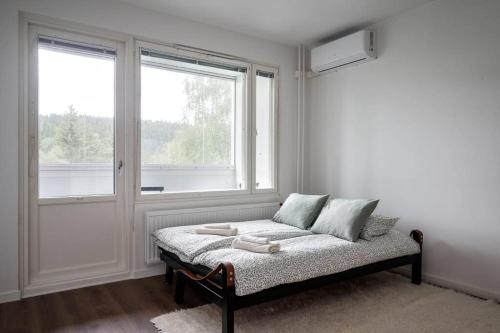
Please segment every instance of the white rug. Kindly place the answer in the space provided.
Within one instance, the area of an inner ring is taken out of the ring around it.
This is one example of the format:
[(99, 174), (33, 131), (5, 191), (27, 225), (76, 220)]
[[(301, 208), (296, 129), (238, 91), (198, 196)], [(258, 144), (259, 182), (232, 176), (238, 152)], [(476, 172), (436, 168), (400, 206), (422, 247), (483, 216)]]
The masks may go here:
[[(467, 332), (500, 332), (500, 305), (492, 301), (486, 301), (453, 291), (425, 284), (418, 286), (411, 284), (407, 278), (392, 273), (379, 273), (302, 293), (275, 301), (236, 311), (235, 316), (235, 329), (236, 333), (293, 332), (322, 333), (339, 332), (398, 332), (451, 332), (456, 333)], [(151, 320), (158, 330), (164, 333), (221, 333), (221, 310), (216, 306), (211, 304), (190, 309), (178, 311), (162, 315)]]

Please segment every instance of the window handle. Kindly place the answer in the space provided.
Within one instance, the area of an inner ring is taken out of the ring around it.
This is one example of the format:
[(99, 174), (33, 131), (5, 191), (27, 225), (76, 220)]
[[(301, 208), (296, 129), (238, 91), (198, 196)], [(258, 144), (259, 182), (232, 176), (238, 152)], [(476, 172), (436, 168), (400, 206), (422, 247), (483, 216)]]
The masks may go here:
[(119, 160), (117, 169), (118, 171), (118, 175), (121, 175), (123, 167), (124, 167), (124, 164), (122, 160)]

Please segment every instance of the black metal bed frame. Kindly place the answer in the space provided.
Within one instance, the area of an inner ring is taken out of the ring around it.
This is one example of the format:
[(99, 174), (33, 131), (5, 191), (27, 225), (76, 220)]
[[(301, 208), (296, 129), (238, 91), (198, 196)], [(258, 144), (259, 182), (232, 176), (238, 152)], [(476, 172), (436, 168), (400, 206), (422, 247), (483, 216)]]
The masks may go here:
[(233, 265), (229, 263), (221, 263), (213, 270), (200, 266), (196, 267), (180, 260), (175, 254), (160, 248), (160, 259), (166, 263), (165, 283), (172, 283), (175, 269), (176, 281), (175, 294), (174, 299), (177, 304), (182, 304), (186, 282), (192, 284), (206, 299), (222, 308), (222, 333), (234, 333), (234, 311), (240, 309), (272, 300), (354, 277), (365, 275), (387, 270), (406, 265), (412, 265), (411, 283), (419, 285), (421, 281), (423, 232), (414, 229), (409, 235), (420, 245), (420, 253), (412, 255), (398, 257), (358, 267), (334, 274), (318, 277), (303, 281), (276, 286), (253, 294), (239, 296), (235, 295), (235, 274)]

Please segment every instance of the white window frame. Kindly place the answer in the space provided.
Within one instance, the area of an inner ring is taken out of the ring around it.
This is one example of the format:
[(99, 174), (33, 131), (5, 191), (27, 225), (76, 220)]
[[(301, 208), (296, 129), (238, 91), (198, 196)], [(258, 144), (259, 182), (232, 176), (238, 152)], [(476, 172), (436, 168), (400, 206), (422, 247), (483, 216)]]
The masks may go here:
[[(278, 91), (279, 73), (277, 67), (272, 67), (260, 65), (252, 65), (252, 101), (254, 102), (252, 105), (252, 155), (252, 193), (278, 193), (278, 120), (278, 104), (279, 96)], [(273, 131), (271, 138), (273, 161), (272, 180), (273, 186), (272, 188), (258, 189), (256, 181), (256, 142), (257, 132), (255, 124), (256, 124), (256, 102), (256, 79), (255, 79), (257, 71), (269, 72), (274, 74), (273, 87), (273, 92), (272, 97), (274, 98), (273, 103), (272, 125)]]
[[(116, 201), (119, 194), (124, 195), (125, 182), (119, 180), (118, 172), (116, 162), (120, 160), (125, 161), (126, 150), (124, 138), (120, 137), (124, 133), (125, 115), (124, 105), (125, 95), (125, 47), (123, 42), (105, 37), (88, 35), (84, 33), (70, 32), (58, 27), (54, 28), (33, 23), (31, 33), (28, 37), (29, 49), (29, 58), (28, 97), (30, 102), (28, 108), (30, 116), (28, 123), (28, 132), (30, 137), (29, 148), (31, 155), (28, 162), (30, 178), (36, 175), (37, 181), (30, 184), (30, 191), (35, 197), (39, 205), (66, 204), (86, 202), (97, 202)], [(51, 197), (40, 197), (38, 175), (39, 169), (38, 107), (38, 58), (34, 54), (38, 48), (38, 36), (46, 36), (50, 38), (73, 41), (77, 44), (83, 44), (94, 45), (116, 50), (115, 63), (115, 90), (114, 139), (113, 172), (114, 186), (113, 193), (107, 194), (74, 195)], [(118, 140), (122, 143), (117, 144)]]
[[(134, 131), (135, 143), (135, 192), (136, 202), (191, 200), (226, 198), (241, 198), (253, 196), (261, 196), (278, 195), (278, 85), (278, 67), (263, 65), (237, 57), (212, 55), (201, 51), (187, 49), (144, 40), (135, 40), (134, 51), (135, 60), (134, 64), (135, 94)], [(243, 117), (245, 121), (243, 125), (243, 134), (246, 141), (243, 145), (243, 165), (246, 178), (246, 189), (189, 191), (147, 194), (143, 194), (141, 190), (141, 48), (149, 49), (176, 55), (243, 66), (247, 67), (246, 87), (244, 92), (246, 101), (243, 106)], [(273, 172), (274, 180), (274, 189), (256, 189), (255, 182), (255, 131), (254, 127), (255, 119), (255, 80), (256, 70), (261, 70), (275, 73), (274, 120), (274, 168)]]

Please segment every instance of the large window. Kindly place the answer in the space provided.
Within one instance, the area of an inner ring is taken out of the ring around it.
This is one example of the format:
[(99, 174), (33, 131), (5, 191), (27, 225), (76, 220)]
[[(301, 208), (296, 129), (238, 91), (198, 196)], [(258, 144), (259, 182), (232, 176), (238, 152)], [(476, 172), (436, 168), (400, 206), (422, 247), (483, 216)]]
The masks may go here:
[(245, 124), (245, 95), (247, 72), (247, 67), (200, 60), (142, 48), (141, 53), (141, 189), (143, 193), (170, 192), (188, 192), (218, 190), (246, 189), (245, 157), (241, 152), (246, 144), (244, 128)]
[[(140, 190), (142, 194), (224, 191), (239, 191), (246, 192), (276, 189), (275, 172), (276, 165), (275, 160), (275, 70), (262, 71), (253, 69), (254, 65), (190, 52), (183, 52), (163, 47), (154, 48), (149, 43), (147, 47), (140, 47), (140, 152)], [(251, 149), (254, 144), (257, 149)]]
[(116, 51), (98, 46), (51, 38), (39, 37), (38, 42), (38, 158), (39, 198), (115, 194), (114, 174), (115, 136), (115, 71)]

